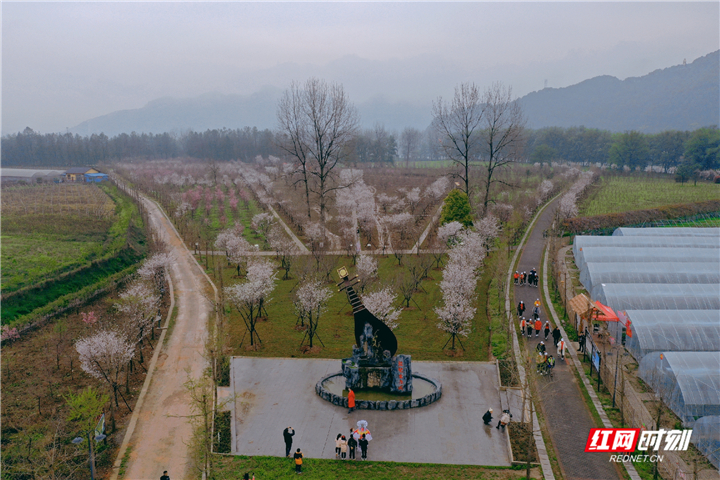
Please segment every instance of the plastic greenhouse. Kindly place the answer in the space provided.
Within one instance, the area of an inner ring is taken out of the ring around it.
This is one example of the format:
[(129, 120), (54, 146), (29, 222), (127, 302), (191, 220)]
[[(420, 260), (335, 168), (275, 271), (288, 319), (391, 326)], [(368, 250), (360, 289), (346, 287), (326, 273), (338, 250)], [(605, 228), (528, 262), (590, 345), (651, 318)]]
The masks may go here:
[(629, 322), (629, 329), (630, 333), (626, 335), (625, 346), (635, 359), (639, 361), (646, 355), (653, 352), (684, 351), (717, 351), (720, 344), (720, 310), (628, 310), (617, 314)]
[(693, 237), (697, 236), (720, 237), (720, 228), (705, 227), (675, 227), (669, 228), (665, 227), (643, 228), (638, 228), (620, 227), (613, 232), (613, 236), (688, 236)]
[(640, 363), (638, 372), (640, 377), (653, 388), (673, 412), (677, 414), (686, 425), (690, 425), (699, 417), (710, 415), (720, 415), (720, 352), (654, 352), (645, 356)]
[(579, 235), (574, 238), (573, 252), (576, 258), (577, 258), (584, 247), (613, 247), (618, 248), (637, 247), (646, 248), (669, 247), (678, 249), (693, 248), (711, 248), (716, 249), (720, 248), (720, 238), (712, 237), (690, 237), (668, 236), (661, 237), (645, 236), (583, 236)]
[(591, 292), (591, 298), (609, 306), (615, 311), (622, 310), (720, 310), (720, 285), (715, 284), (616, 284), (605, 283), (594, 286)]
[(691, 440), (696, 446), (708, 459), (716, 468), (720, 468), (720, 416), (704, 416), (696, 421), (694, 425)]
[(668, 247), (654, 248), (632, 247), (623, 248), (609, 247), (587, 247), (575, 255), (575, 262), (578, 268), (582, 268), (585, 263), (627, 263), (670, 262), (707, 262), (715, 263), (720, 271), (720, 249), (694, 248), (679, 249)]
[(589, 292), (596, 285), (603, 283), (692, 284), (720, 284), (720, 264), (716, 263), (682, 262), (631, 263), (585, 263), (580, 270), (579, 280)]

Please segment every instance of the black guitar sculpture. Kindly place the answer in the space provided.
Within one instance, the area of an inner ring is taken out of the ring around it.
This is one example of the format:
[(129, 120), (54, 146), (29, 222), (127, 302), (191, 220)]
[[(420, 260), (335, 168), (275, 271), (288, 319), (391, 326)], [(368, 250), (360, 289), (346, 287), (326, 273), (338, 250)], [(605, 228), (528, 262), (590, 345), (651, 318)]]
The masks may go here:
[(356, 349), (362, 351), (363, 360), (372, 363), (384, 363), (389, 362), (396, 352), (398, 346), (396, 337), (390, 328), (366, 309), (353, 287), (358, 283), (357, 275), (351, 280), (346, 269), (342, 267), (338, 272), (342, 281), (338, 285), (341, 290), (345, 290), (349, 301), (353, 309), (355, 329)]

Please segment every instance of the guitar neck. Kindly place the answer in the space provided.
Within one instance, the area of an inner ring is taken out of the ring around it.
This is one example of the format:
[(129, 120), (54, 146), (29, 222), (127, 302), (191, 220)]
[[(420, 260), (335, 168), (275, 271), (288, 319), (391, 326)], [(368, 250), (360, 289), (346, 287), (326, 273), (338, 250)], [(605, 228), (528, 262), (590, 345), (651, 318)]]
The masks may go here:
[(353, 314), (354, 314), (366, 309), (362, 302), (360, 298), (355, 291), (351, 285), (346, 288), (346, 293), (349, 301), (353, 309)]

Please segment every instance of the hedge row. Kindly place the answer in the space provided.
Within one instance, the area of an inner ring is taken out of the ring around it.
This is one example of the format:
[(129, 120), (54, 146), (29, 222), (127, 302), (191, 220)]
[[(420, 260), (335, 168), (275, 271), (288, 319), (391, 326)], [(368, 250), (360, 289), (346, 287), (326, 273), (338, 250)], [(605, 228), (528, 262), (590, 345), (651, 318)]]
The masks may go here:
[(564, 222), (565, 230), (572, 234), (581, 234), (586, 232), (641, 224), (654, 221), (677, 219), (700, 214), (720, 212), (720, 200), (707, 201), (684, 204), (668, 205), (651, 209), (630, 211), (585, 217), (578, 217), (570, 219)]

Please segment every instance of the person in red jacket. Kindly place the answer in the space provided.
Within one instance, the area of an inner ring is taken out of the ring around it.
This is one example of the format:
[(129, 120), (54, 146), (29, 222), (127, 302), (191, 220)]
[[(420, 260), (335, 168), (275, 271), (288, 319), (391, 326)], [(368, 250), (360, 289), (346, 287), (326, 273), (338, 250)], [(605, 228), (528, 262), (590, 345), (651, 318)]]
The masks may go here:
[(542, 323), (539, 318), (537, 318), (534, 323), (535, 337), (538, 337), (540, 332), (542, 329)]
[(348, 405), (349, 409), (348, 413), (352, 413), (354, 411), (355, 407), (355, 394), (353, 390), (349, 388), (348, 397)]

